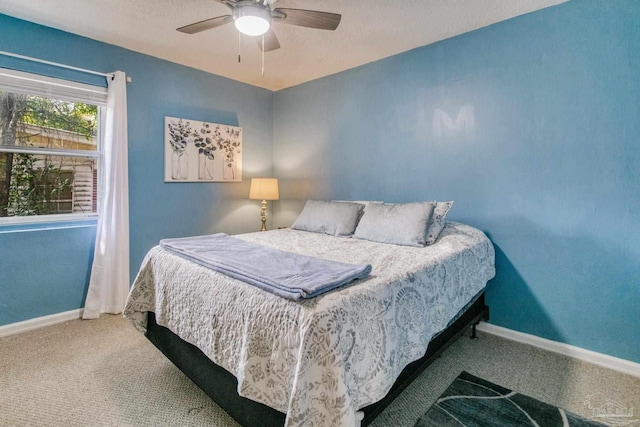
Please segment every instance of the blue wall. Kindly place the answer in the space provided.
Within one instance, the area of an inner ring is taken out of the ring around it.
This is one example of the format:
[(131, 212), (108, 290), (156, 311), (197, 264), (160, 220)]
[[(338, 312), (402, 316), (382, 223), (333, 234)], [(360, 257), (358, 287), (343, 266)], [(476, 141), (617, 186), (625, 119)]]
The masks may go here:
[(0, 324), (9, 323), (66, 311), (83, 307), (89, 278), (96, 230), (94, 221), (29, 227), (3, 227), (0, 232)]
[(640, 4), (635, 0), (612, 1), (572, 1), (276, 93), (274, 101), (274, 168), (281, 181), (281, 193), (290, 199), (277, 202), (276, 225), (290, 225), (307, 198), (366, 199), (393, 202), (439, 199), (456, 201), (449, 217), (484, 229), (497, 247), (497, 276), (488, 287), (491, 323), (640, 363), (640, 164)]
[[(135, 275), (146, 251), (164, 237), (192, 235), (221, 231), (231, 233), (255, 231), (259, 228), (259, 204), (248, 200), (249, 177), (272, 174), (273, 93), (269, 91), (71, 34), (0, 15), (0, 50), (7, 51), (103, 72), (122, 70), (134, 79), (128, 86), (129, 164), (130, 196), (131, 274)], [(88, 281), (95, 231), (95, 220), (80, 224), (51, 224), (47, 226), (0, 227), (0, 325), (83, 307)], [(163, 183), (163, 127), (164, 115), (234, 125), (243, 127), (243, 182), (221, 184)], [(0, 67), (8, 67), (105, 85), (105, 80), (0, 56)]]

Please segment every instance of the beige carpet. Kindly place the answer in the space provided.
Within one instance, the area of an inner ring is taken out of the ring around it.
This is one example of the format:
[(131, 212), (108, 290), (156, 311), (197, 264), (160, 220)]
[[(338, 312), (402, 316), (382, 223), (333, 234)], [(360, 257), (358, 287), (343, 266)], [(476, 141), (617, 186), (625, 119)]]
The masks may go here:
[[(237, 426), (235, 422), (193, 384), (122, 317), (104, 315), (100, 319), (91, 321), (77, 320), (0, 339), (0, 426), (214, 426), (218, 427)], [(590, 395), (592, 406), (606, 399), (628, 409), (640, 410), (640, 378), (632, 377), (479, 332), (479, 339), (461, 338), (374, 421), (373, 427), (412, 426), (462, 370), (587, 417), (592, 417), (594, 413), (587, 403)]]

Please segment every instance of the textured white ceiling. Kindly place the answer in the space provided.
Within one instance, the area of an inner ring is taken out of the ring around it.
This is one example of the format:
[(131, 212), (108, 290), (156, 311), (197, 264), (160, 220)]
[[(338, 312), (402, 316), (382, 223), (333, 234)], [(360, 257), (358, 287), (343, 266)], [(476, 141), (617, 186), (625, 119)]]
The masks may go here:
[(254, 40), (246, 36), (241, 39), (242, 63), (238, 63), (238, 34), (232, 24), (192, 35), (176, 32), (176, 28), (198, 21), (230, 13), (228, 8), (213, 0), (1, 0), (0, 8), (1, 13), (84, 36), (272, 90), (278, 90), (351, 68), (492, 24), (507, 19), (566, 1), (565, 0), (278, 0), (274, 6), (318, 10), (342, 14), (342, 21), (336, 31), (325, 31), (280, 24), (273, 25), (282, 48), (265, 54), (265, 74), (261, 76), (261, 53)]

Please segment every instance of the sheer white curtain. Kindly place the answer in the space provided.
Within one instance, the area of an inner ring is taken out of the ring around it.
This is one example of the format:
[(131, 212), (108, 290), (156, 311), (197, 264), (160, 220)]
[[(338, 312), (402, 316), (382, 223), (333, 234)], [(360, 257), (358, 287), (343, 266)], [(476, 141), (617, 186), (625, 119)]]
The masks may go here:
[(124, 72), (119, 71), (114, 73), (113, 79), (108, 77), (108, 92), (106, 117), (104, 130), (103, 153), (99, 168), (101, 189), (99, 203), (99, 215), (94, 255), (89, 287), (85, 303), (83, 319), (97, 319), (101, 313), (122, 313), (129, 290), (129, 222), (127, 130), (126, 77)]

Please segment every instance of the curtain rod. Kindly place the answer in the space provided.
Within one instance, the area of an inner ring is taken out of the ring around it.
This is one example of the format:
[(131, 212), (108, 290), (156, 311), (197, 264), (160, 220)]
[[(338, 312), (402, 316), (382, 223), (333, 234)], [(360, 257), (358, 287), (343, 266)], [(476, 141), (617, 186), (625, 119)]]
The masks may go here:
[[(113, 73), (104, 73), (82, 68), (67, 65), (55, 62), (44, 60), (37, 58), (22, 55), (4, 51), (0, 51), (0, 55), (2, 55), (22, 59), (27, 60), (44, 64), (72, 70), (95, 75), (107, 77), (113, 76)], [(127, 84), (128, 83), (132, 82), (131, 77), (127, 76), (126, 77)]]

